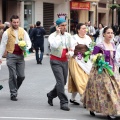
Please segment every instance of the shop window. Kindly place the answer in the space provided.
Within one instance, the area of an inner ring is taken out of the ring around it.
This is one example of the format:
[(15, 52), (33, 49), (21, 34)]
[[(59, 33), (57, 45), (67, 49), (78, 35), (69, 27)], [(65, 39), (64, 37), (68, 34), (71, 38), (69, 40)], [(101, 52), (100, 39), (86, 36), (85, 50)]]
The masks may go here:
[(105, 8), (106, 8), (106, 4), (102, 3), (98, 3), (98, 7)]
[(27, 32), (29, 30), (30, 24), (32, 24), (34, 22), (33, 19), (33, 15), (34, 9), (33, 11), (34, 2), (25, 2), (24, 5), (24, 28)]
[(47, 36), (48, 34), (49, 36), (50, 30), (50, 26), (53, 25), (54, 19), (54, 4), (50, 3), (43, 3), (43, 27), (45, 28)]

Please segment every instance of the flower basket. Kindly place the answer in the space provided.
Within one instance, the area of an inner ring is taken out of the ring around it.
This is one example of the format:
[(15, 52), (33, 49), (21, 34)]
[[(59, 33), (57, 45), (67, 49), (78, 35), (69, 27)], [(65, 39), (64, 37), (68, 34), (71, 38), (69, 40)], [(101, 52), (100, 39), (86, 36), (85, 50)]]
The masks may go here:
[(112, 9), (113, 10), (120, 7), (118, 4), (111, 4), (109, 5), (110, 9)]

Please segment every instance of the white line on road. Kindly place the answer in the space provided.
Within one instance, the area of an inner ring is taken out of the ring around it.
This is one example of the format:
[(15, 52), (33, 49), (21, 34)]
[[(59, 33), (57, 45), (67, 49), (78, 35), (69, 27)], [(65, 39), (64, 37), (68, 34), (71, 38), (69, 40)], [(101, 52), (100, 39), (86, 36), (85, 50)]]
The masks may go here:
[(75, 119), (67, 119), (55, 118), (36, 118), (24, 117), (0, 117), (0, 119), (14, 119), (27, 120), (77, 120)]

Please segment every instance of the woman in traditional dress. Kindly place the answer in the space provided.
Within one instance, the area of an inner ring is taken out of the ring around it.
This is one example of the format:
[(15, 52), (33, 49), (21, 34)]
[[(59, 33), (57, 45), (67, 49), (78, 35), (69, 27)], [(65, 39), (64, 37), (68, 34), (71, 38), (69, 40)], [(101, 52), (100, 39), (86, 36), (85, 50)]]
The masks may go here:
[(99, 34), (99, 35), (96, 40), (96, 44), (98, 44), (102, 42), (103, 40), (103, 31), (104, 27), (102, 23), (100, 23), (98, 28)]
[(68, 86), (68, 92), (72, 93), (72, 94), (70, 102), (75, 104), (76, 103), (75, 101), (75, 97), (78, 92), (81, 96), (83, 94), (86, 88), (86, 87), (88, 80), (88, 76), (92, 67), (92, 64), (90, 60), (89, 59), (86, 63), (84, 60), (84, 54), (87, 50), (88, 52), (89, 45), (92, 41), (90, 37), (87, 35), (86, 34), (86, 25), (82, 23), (79, 23), (77, 26), (77, 34), (73, 36), (72, 48), (72, 52), (71, 50), (70, 56), (72, 56), (69, 61), (69, 69)]
[[(108, 119), (111, 120), (115, 119), (115, 115), (116, 115), (120, 114), (120, 88), (117, 80), (116, 80), (114, 75), (110, 76), (106, 69), (103, 69), (102, 73), (100, 75), (98, 72), (98, 68), (94, 66), (93, 67), (90, 73), (88, 83), (84, 94), (83, 103), (86, 108), (87, 109), (89, 110), (91, 115), (94, 116), (95, 116), (95, 114), (94, 112), (98, 113), (102, 113), (103, 115), (107, 115)], [(93, 54), (94, 55), (100, 53), (102, 53), (103, 54), (105, 58), (105, 62), (108, 62), (112, 67), (113, 72), (115, 69), (115, 45), (111, 42), (110, 42), (113, 37), (113, 31), (111, 28), (107, 27), (105, 27), (103, 31), (103, 33), (104, 39), (102, 43), (98, 44), (94, 47)]]

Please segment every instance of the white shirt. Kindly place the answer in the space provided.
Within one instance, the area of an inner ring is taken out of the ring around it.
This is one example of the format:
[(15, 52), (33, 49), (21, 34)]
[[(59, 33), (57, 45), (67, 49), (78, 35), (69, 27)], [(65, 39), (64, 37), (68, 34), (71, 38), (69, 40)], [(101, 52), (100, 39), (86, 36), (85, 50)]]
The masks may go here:
[[(7, 31), (5, 31), (2, 36), (2, 38), (0, 48), (0, 59), (2, 59), (2, 57), (5, 51), (7, 42), (8, 40), (8, 35)], [(28, 34), (24, 29), (24, 39), (27, 45), (27, 49), (30, 49), (31, 47), (31, 42)], [(14, 31), (16, 38), (15, 44), (18, 44), (19, 41), (18, 36), (18, 30), (14, 30)]]
[(88, 26), (87, 29), (88, 27), (88, 32), (90, 35), (94, 35), (95, 33), (95, 28), (92, 26)]
[[(72, 36), (68, 33), (66, 32), (62, 35), (63, 34), (59, 34), (55, 36), (55, 33), (51, 34), (48, 39), (49, 42), (51, 47), (54, 48), (58, 49), (57, 48), (62, 44), (63, 48), (67, 48), (68, 46), (68, 37), (72, 38), (70, 37)], [(69, 45), (69, 47), (70, 47), (70, 46)]]

